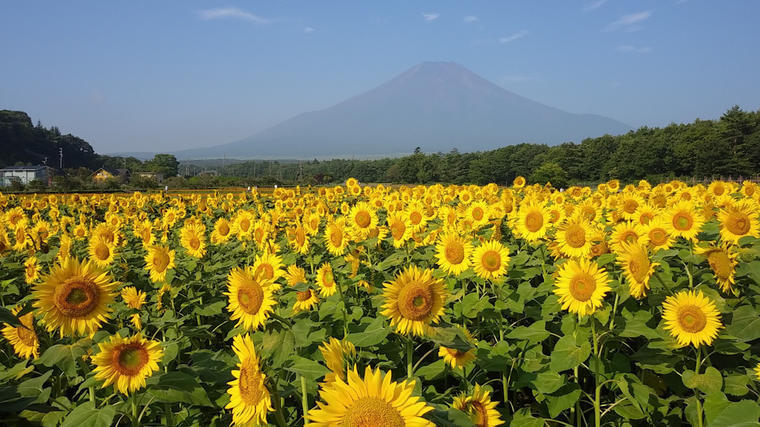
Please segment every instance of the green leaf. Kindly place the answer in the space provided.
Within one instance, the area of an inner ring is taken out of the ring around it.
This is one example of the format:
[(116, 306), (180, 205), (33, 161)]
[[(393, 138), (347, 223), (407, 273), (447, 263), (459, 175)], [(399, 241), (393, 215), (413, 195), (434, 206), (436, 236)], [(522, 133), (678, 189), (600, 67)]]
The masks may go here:
[(178, 371), (172, 371), (161, 374), (157, 379), (157, 386), (160, 387), (172, 389), (177, 389), (187, 391), (191, 391), (199, 386), (196, 378), (188, 374)]
[(298, 374), (311, 381), (315, 381), (330, 372), (327, 368), (318, 362), (298, 356), (295, 356), (290, 359), (294, 362), (291, 366), (286, 369)]
[(574, 383), (569, 383), (562, 387), (555, 393), (546, 395), (546, 402), (549, 413), (552, 418), (556, 418), (563, 411), (568, 409), (573, 406), (580, 397), (581, 391), (578, 385)]
[(76, 407), (64, 420), (60, 427), (106, 427), (110, 426), (116, 413), (115, 407), (109, 406), (101, 407), (97, 408), (93, 402), (87, 402)]
[(517, 327), (507, 334), (507, 338), (522, 340), (525, 340), (529, 342), (537, 343), (542, 341), (549, 337), (550, 333), (546, 329), (546, 322), (542, 320), (535, 322), (529, 326), (521, 326)]
[(38, 377), (27, 380), (19, 384), (17, 389), (20, 395), (25, 397), (29, 397), (38, 396), (42, 389), (45, 382), (51, 375), (53, 371), (49, 369), (46, 373)]
[(743, 400), (739, 402), (731, 402), (710, 421), (709, 426), (732, 427), (756, 427), (760, 418), (760, 406), (757, 402), (748, 400)]
[(145, 393), (154, 397), (157, 402), (166, 403), (184, 403), (203, 406), (214, 406), (203, 387), (197, 387), (191, 391), (186, 391), (175, 389), (165, 389), (151, 388)]
[(221, 314), (223, 312), (224, 308), (227, 304), (225, 301), (217, 301), (212, 303), (201, 306), (196, 307), (192, 312), (201, 316), (212, 316)]
[(750, 305), (743, 305), (734, 310), (733, 313), (731, 324), (727, 326), (725, 332), (730, 335), (737, 337), (740, 340), (746, 342), (760, 338), (760, 313)]
[(453, 326), (447, 326), (445, 327), (436, 327), (432, 328), (429, 337), (437, 345), (462, 351), (468, 351), (474, 347), (468, 340), (461, 328)]
[(13, 315), (11, 311), (4, 307), (0, 306), (0, 323), (4, 323), (14, 327), (22, 325), (19, 319), (14, 315)]
[(347, 339), (357, 347), (366, 347), (379, 344), (386, 338), (390, 331), (390, 328), (385, 325), (385, 321), (381, 316), (372, 320), (362, 332), (352, 333), (347, 336)]
[(569, 336), (563, 336), (556, 344), (552, 352), (550, 366), (553, 371), (559, 372), (574, 368), (587, 360), (591, 352), (591, 344), (587, 341), (583, 342), (580, 346), (576, 345), (574, 338)]
[(41, 363), (45, 366), (49, 367), (58, 366), (67, 376), (72, 377), (76, 375), (76, 360), (80, 358), (85, 353), (85, 349), (91, 345), (92, 341), (86, 337), (74, 344), (68, 345), (57, 344), (52, 346), (45, 351), (35, 363)]
[(693, 389), (697, 389), (707, 394), (718, 392), (722, 389), (723, 381), (722, 375), (720, 373), (715, 367), (708, 367), (704, 374), (697, 374), (693, 371), (689, 370), (684, 371), (682, 375), (683, 384), (687, 387)]
[(417, 369), (414, 373), (416, 376), (420, 376), (426, 380), (432, 380), (442, 375), (445, 371), (445, 363), (443, 359), (438, 359), (438, 360), (430, 364), (421, 367)]
[(565, 376), (559, 374), (551, 371), (542, 372), (537, 375), (536, 379), (532, 382), (535, 386), (538, 391), (544, 394), (554, 393), (563, 386), (566, 382)]

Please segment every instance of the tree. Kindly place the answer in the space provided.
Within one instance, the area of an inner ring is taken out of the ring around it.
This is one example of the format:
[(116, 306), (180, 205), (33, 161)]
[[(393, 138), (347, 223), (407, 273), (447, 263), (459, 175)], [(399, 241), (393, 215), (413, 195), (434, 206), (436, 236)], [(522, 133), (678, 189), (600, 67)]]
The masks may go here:
[(563, 188), (567, 187), (568, 181), (568, 177), (566, 172), (557, 162), (545, 162), (531, 173), (530, 180), (535, 183), (542, 184), (551, 183), (554, 188)]
[(168, 154), (156, 154), (153, 159), (147, 162), (147, 167), (152, 171), (163, 174), (166, 177), (173, 177), (178, 175), (179, 163), (174, 155)]

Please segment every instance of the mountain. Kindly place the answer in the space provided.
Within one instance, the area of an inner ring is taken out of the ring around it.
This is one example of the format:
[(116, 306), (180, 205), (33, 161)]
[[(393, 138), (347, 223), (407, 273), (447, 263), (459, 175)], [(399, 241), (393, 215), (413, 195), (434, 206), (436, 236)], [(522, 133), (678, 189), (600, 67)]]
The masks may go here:
[(232, 158), (296, 158), (387, 155), (409, 153), (419, 146), (423, 152), (450, 151), (453, 147), (463, 151), (483, 150), (525, 142), (544, 143), (552, 145), (568, 141), (580, 142), (583, 138), (624, 133), (632, 128), (628, 125), (599, 115), (569, 113), (522, 97), (488, 81), (458, 64), (449, 62), (425, 62), (413, 67), (380, 86), (325, 109), (301, 114), (239, 141), (207, 148), (180, 151), (176, 153), (179, 158), (205, 158), (226, 156)]

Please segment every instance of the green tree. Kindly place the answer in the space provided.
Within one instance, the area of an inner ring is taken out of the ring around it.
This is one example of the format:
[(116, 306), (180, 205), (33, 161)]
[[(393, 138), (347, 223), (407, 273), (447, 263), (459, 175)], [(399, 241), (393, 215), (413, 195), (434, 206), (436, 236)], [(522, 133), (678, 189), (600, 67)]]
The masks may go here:
[(146, 163), (150, 170), (164, 175), (164, 177), (173, 177), (178, 175), (178, 171), (179, 163), (174, 155), (168, 154), (156, 154), (153, 159)]
[(565, 188), (568, 184), (568, 176), (566, 171), (556, 162), (545, 162), (535, 169), (530, 176), (530, 182), (541, 184), (551, 183), (554, 188)]

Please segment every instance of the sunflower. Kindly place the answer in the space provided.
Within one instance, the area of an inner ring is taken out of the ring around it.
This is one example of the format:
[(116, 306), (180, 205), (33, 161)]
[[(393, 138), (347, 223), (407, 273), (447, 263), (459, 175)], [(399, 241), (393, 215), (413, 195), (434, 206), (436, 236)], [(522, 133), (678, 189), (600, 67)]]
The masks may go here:
[(610, 238), (610, 246), (616, 251), (620, 251), (622, 243), (633, 244), (635, 243), (643, 245), (647, 243), (648, 236), (644, 227), (636, 223), (629, 221), (624, 221), (614, 226)]
[(188, 254), (196, 258), (202, 258), (205, 254), (205, 249), (206, 245), (205, 238), (205, 226), (198, 223), (186, 221), (181, 230), (181, 245), (186, 249)]
[(310, 245), (309, 235), (305, 228), (300, 223), (296, 226), (289, 230), (287, 234), (290, 245), (294, 251), (300, 254), (304, 255), (308, 253)]
[(146, 263), (146, 268), (148, 269), (151, 281), (155, 283), (163, 282), (166, 278), (167, 272), (175, 267), (175, 251), (165, 246), (156, 245), (148, 247), (146, 255), (144, 259)]
[(649, 255), (646, 247), (638, 244), (630, 244), (622, 243), (621, 250), (618, 254), (618, 262), (621, 266), (626, 279), (628, 282), (630, 294), (637, 299), (641, 299), (645, 297), (649, 288), (649, 281), (659, 263), (654, 263), (649, 259)]
[(422, 270), (416, 266), (412, 265), (397, 275), (393, 281), (384, 285), (384, 301), (382, 314), (390, 318), (391, 326), (395, 326), (396, 332), (405, 335), (412, 334), (420, 337), (426, 332), (430, 324), (438, 322), (443, 312), (448, 293), (442, 281), (432, 277), (431, 270), (427, 269)]
[(89, 261), (81, 262), (74, 258), (68, 258), (53, 267), (48, 275), (42, 278), (42, 282), (36, 285), (33, 292), (35, 298), (34, 307), (38, 309), (42, 317), (42, 322), (46, 325), (48, 332), (59, 328), (60, 336), (77, 334), (82, 335), (93, 335), (99, 328), (101, 323), (107, 320), (110, 316), (110, 310), (109, 304), (114, 300), (114, 289), (117, 285), (107, 273)]
[(130, 316), (130, 321), (133, 325), (138, 332), (142, 329), (142, 325), (141, 318), (139, 313), (135, 313)]
[(332, 255), (337, 256), (343, 255), (346, 249), (348, 242), (345, 224), (345, 219), (338, 219), (328, 223), (325, 229), (325, 237), (324, 239), (327, 249)]
[(550, 223), (549, 219), (550, 215), (544, 204), (536, 201), (526, 200), (521, 204), (517, 214), (515, 229), (516, 233), (524, 239), (532, 243), (536, 243), (545, 236), (548, 227)]
[(306, 274), (304, 269), (293, 264), (293, 265), (288, 266), (285, 276), (286, 281), (289, 286), (293, 286), (297, 285), (301, 283), (307, 283)]
[(118, 335), (111, 336), (110, 341), (99, 344), (99, 353), (92, 357), (92, 361), (96, 366), (94, 370), (96, 379), (104, 381), (103, 388), (113, 384), (121, 393), (128, 394), (146, 386), (146, 378), (158, 370), (158, 361), (163, 357), (163, 351), (159, 342), (147, 339), (139, 334), (128, 338), (123, 338)]
[(718, 218), (720, 223), (720, 236), (723, 241), (730, 242), (734, 244), (738, 244), (739, 239), (746, 236), (760, 237), (760, 225), (758, 221), (758, 210), (745, 201), (741, 201), (721, 210), (718, 214)]
[(719, 313), (713, 301), (703, 295), (701, 291), (682, 291), (675, 295), (668, 296), (663, 304), (663, 319), (665, 323), (665, 328), (678, 342), (679, 346), (691, 345), (698, 347), (703, 344), (710, 345), (717, 335), (719, 330), (722, 326)]
[(71, 252), (72, 243), (72, 239), (67, 235), (62, 235), (60, 238), (58, 251), (56, 255), (56, 260), (61, 261), (70, 256)]
[(517, 189), (523, 188), (526, 184), (526, 179), (522, 176), (518, 176), (514, 178), (513, 182), (513, 186), (516, 190)]
[(472, 244), (466, 239), (453, 232), (448, 232), (440, 236), (436, 249), (436, 255), (438, 259), (438, 264), (443, 270), (452, 275), (458, 275), (470, 267), (470, 259), (472, 251)]
[(316, 292), (315, 292), (310, 288), (308, 288), (304, 291), (296, 291), (296, 300), (293, 308), (293, 312), (296, 313), (303, 311), (309, 311), (314, 306), (318, 303), (319, 299)]
[(360, 241), (366, 239), (373, 228), (377, 226), (378, 219), (374, 209), (367, 202), (358, 202), (351, 210), (349, 214), (351, 233), (355, 236), (355, 240)]
[[(454, 369), (463, 368), (475, 360), (476, 356), (476, 348), (474, 347), (466, 351), (464, 351), (457, 349), (440, 346), (438, 355), (444, 358), (444, 362), (449, 365)], [(461, 328), (469, 343), (475, 343), (474, 339), (468, 330)]]
[(648, 244), (653, 250), (666, 250), (671, 248), (674, 242), (674, 240), (668, 230), (666, 222), (659, 216), (657, 216), (650, 221), (645, 227)]
[(259, 357), (257, 355), (250, 335), (236, 335), (233, 340), (233, 349), (240, 362), (236, 364), (238, 369), (230, 371), (235, 379), (227, 384), (231, 387), (226, 391), (230, 396), (230, 401), (224, 409), (232, 409), (233, 423), (237, 425), (256, 425), (265, 424), (267, 413), (272, 410), (270, 393), (265, 384), (267, 377), (261, 370)]
[(229, 298), (227, 309), (231, 314), (231, 320), (237, 320), (236, 326), (242, 326), (247, 330), (254, 330), (265, 323), (277, 303), (272, 294), (280, 287), (273, 282), (255, 274), (253, 267), (234, 268), (228, 275), (228, 292), (224, 292)]
[(104, 238), (97, 235), (94, 235), (90, 238), (88, 248), (89, 258), (101, 267), (106, 267), (111, 264), (114, 258), (114, 246)]
[(490, 397), (490, 392), (484, 389), (479, 384), (475, 384), (472, 395), (462, 394), (454, 398), (452, 406), (457, 409), (468, 414), (473, 424), (478, 427), (483, 427), (498, 426), (504, 424), (500, 417), (499, 412), (496, 410), (497, 402), (493, 402)]
[(35, 282), (39, 277), (39, 273), (41, 269), (39, 265), (36, 257), (32, 256), (27, 259), (24, 263), (25, 275), (25, 280), (27, 284), (31, 284)]
[(488, 206), (485, 202), (481, 201), (477, 201), (470, 204), (467, 209), (466, 214), (466, 219), (472, 223), (473, 228), (478, 228), (488, 223), (489, 217), (489, 211)]
[(760, 363), (757, 363), (759, 364), (755, 367), (754, 371), (757, 381), (760, 381)]
[(425, 210), (423, 204), (417, 201), (416, 201), (409, 204), (406, 209), (405, 214), (406, 224), (410, 227), (412, 232), (417, 232), (422, 231), (425, 227), (427, 223), (427, 218), (425, 214)]
[(509, 254), (509, 249), (496, 240), (491, 240), (485, 242), (474, 250), (472, 256), (472, 265), (477, 276), (487, 280), (498, 280), (506, 274), (510, 259)]
[[(33, 311), (23, 315), (18, 318), (21, 323), (21, 326), (16, 326), (6, 325), (2, 330), (2, 334), (9, 342), (13, 347), (14, 352), (19, 356), (27, 359), (31, 357), (35, 358), (39, 357), (39, 341), (34, 328), (34, 322)], [(12, 314), (17, 315), (21, 310), (21, 306), (12, 309)]]
[(665, 213), (666, 223), (669, 233), (675, 237), (682, 237), (688, 240), (696, 241), (696, 236), (700, 231), (705, 221), (701, 215), (698, 215), (694, 204), (686, 201), (681, 201), (676, 204)]
[(345, 339), (339, 340), (331, 337), (328, 342), (324, 342), (318, 347), (322, 354), (328, 369), (332, 372), (325, 375), (325, 383), (330, 383), (336, 379), (345, 380), (346, 378), (347, 358), (356, 358), (356, 350), (354, 344)]
[(591, 226), (582, 216), (576, 216), (570, 219), (558, 228), (555, 236), (555, 240), (558, 244), (559, 250), (565, 255), (569, 257), (588, 257), (591, 252), (592, 245), (591, 236), (592, 231)]
[(282, 268), (282, 257), (270, 252), (266, 251), (259, 257), (258, 257), (253, 266), (254, 274), (266, 280), (275, 281), (284, 275)]
[(718, 284), (724, 293), (730, 292), (735, 281), (735, 269), (738, 263), (737, 261), (738, 255), (729, 243), (725, 242), (718, 246), (713, 246), (706, 248), (697, 248), (697, 252), (707, 257), (707, 260), (712, 270)]
[(559, 297), (559, 301), (564, 309), (581, 316), (593, 314), (597, 309), (601, 307), (606, 293), (610, 291), (609, 278), (606, 271), (594, 262), (584, 259), (570, 259), (562, 264), (557, 273), (557, 280), (555, 284), (554, 293)]
[(324, 386), (320, 391), (321, 401), (317, 403), (318, 407), (310, 410), (307, 416), (314, 427), (351, 426), (416, 427), (431, 426), (434, 424), (422, 416), (434, 409), (414, 394), (414, 382), (409, 381), (401, 382), (392, 381), (390, 372), (384, 373), (379, 369), (365, 368), (364, 378), (360, 377), (356, 365), (348, 373), (346, 382), (339, 379)]
[(387, 217), (387, 222), (394, 248), (400, 248), (411, 236), (412, 230), (405, 215), (401, 212), (392, 212)]
[[(243, 210), (239, 210), (232, 220), (232, 226), (230, 231), (236, 235), (238, 240), (244, 241), (249, 240), (254, 229), (254, 220), (253, 216), (250, 212)], [(220, 228), (220, 234), (223, 230), (222, 222), (221, 224), (218, 220), (215, 226), (215, 232), (218, 224)]]
[(227, 242), (230, 239), (232, 228), (227, 218), (222, 217), (217, 220), (214, 225), (214, 228), (211, 234), (210, 239), (213, 244), (219, 244)]
[(337, 286), (333, 272), (332, 268), (329, 262), (325, 262), (322, 266), (320, 266), (317, 272), (317, 282), (320, 288), (320, 296), (327, 297), (335, 294)]

